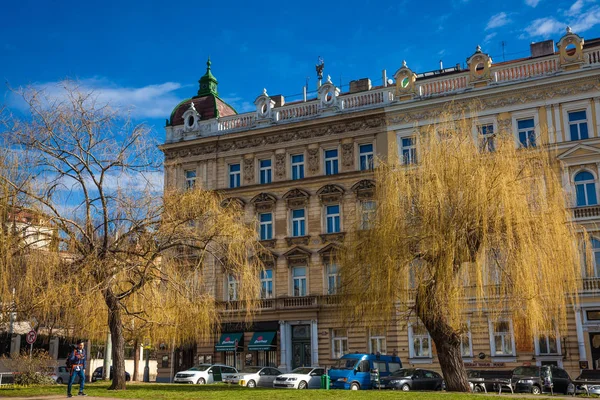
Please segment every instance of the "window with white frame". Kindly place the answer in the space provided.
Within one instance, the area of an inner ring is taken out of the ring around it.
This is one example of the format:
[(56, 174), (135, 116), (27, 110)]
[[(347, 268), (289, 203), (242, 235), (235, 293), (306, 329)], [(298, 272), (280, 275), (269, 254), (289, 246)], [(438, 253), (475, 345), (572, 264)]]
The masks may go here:
[(348, 344), (347, 331), (344, 329), (332, 329), (332, 359), (339, 359), (344, 355), (348, 353)]
[(373, 200), (365, 200), (361, 202), (361, 210), (360, 229), (365, 230), (373, 228), (375, 220), (376, 208), (376, 202)]
[(593, 269), (592, 273), (595, 274), (591, 277), (600, 277), (600, 240), (599, 240), (595, 238), (590, 238), (592, 250), (593, 258)]
[(291, 158), (291, 175), (292, 180), (304, 179), (304, 155), (302, 154), (298, 154), (296, 155), (292, 155)]
[(468, 358), (473, 356), (472, 352), (472, 348), (471, 335), (470, 325), (467, 323), (464, 327), (463, 331), (460, 337), (461, 341), (461, 354), (463, 358)]
[(514, 356), (515, 345), (513, 331), (512, 322), (508, 320), (503, 320), (494, 322), (490, 320), (490, 333), (492, 356)]
[(297, 209), (291, 210), (292, 236), (294, 237), (305, 236), (306, 234), (305, 208), (300, 208), (302, 209)]
[(387, 354), (386, 339), (385, 330), (381, 329), (374, 329), (370, 331), (369, 346), (370, 353), (375, 354), (379, 353), (383, 355)]
[(307, 295), (307, 286), (306, 267), (294, 267), (292, 270), (292, 278), (293, 278), (292, 282), (293, 296), (298, 297)]
[(409, 337), (409, 354), (410, 358), (432, 358), (431, 343), (431, 338), (428, 332), (424, 326), (420, 324), (411, 324), (408, 329)]
[(373, 161), (374, 154), (373, 149), (373, 144), (360, 144), (359, 147), (359, 162), (360, 170), (363, 171), (368, 170), (372, 170), (374, 166)]
[(477, 126), (478, 137), (480, 149), (482, 151), (486, 151), (491, 152), (495, 151), (495, 144), (494, 140), (495, 136), (494, 131), (494, 125), (491, 123), (485, 124)]
[(401, 144), (402, 164), (407, 165), (416, 164), (417, 160), (416, 155), (416, 141), (415, 137), (405, 137), (401, 139)]
[(340, 224), (340, 205), (329, 205), (325, 206), (326, 210), (326, 233), (337, 233), (341, 231)]
[(337, 264), (329, 262), (326, 265), (327, 293), (329, 295), (333, 295), (337, 293), (339, 287), (340, 281), (339, 273)]
[(535, 147), (536, 143), (535, 122), (533, 118), (523, 119), (517, 120), (517, 127), (518, 135), (520, 146), (526, 148), (531, 147)]
[(273, 269), (266, 269), (261, 271), (260, 275), (261, 287), (261, 298), (265, 299), (273, 297)]
[(596, 188), (595, 177), (591, 172), (587, 171), (581, 171), (575, 175), (574, 179), (576, 196), (576, 203), (577, 207), (582, 207), (594, 205), (598, 204), (596, 192)]
[(332, 175), (338, 173), (338, 149), (332, 149), (324, 151), (325, 170), (325, 175)]
[(185, 186), (186, 190), (189, 190), (194, 189), (196, 180), (196, 171), (195, 169), (193, 170), (186, 170), (184, 171), (185, 175)]
[(537, 336), (536, 351), (536, 355), (558, 355), (559, 351), (558, 350), (558, 342), (556, 334), (543, 334)]
[(586, 110), (580, 110), (576, 111), (568, 111), (568, 118), (570, 137), (570, 141), (586, 139), (589, 137), (588, 133), (587, 114)]
[(240, 187), (241, 183), (241, 168), (239, 163), (237, 164), (229, 164), (228, 170), (229, 178), (229, 188), (235, 188)]
[(238, 282), (235, 276), (230, 274), (229, 276), (228, 274), (227, 285), (227, 300), (230, 301), (234, 301), (238, 299)]
[(259, 213), (260, 235), (260, 240), (271, 240), (273, 237), (273, 213)]
[(262, 184), (267, 184), (272, 182), (272, 160), (270, 159), (264, 159), (259, 161), (259, 183)]

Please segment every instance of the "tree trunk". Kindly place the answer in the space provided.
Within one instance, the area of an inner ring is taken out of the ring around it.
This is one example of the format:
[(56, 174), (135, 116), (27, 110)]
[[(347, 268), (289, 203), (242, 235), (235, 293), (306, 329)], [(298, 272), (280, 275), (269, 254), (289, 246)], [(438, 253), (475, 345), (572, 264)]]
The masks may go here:
[(138, 381), (139, 370), (140, 352), (140, 347), (138, 341), (138, 339), (134, 339), (134, 365), (133, 374), (131, 380), (134, 381)]
[(111, 335), (112, 349), (112, 364), (113, 368), (112, 379), (112, 383), (108, 390), (122, 390), (126, 389), (124, 350), (124, 339), (120, 305), (118, 300), (110, 289), (104, 290), (104, 298), (108, 308), (108, 322)]
[(464, 392), (471, 392), (465, 367), (462, 358), (460, 334), (448, 324), (444, 311), (441, 307), (422, 307), (427, 300), (419, 297), (428, 290), (417, 294), (416, 301), (416, 311), (417, 315), (423, 323), (436, 346), (437, 354), (445, 382), (447, 391)]

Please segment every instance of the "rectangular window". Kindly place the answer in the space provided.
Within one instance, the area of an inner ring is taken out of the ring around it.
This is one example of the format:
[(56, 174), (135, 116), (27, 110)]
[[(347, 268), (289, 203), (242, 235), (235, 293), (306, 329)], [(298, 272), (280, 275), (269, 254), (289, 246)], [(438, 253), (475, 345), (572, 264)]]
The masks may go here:
[(272, 182), (272, 163), (271, 159), (265, 159), (259, 161), (259, 166), (260, 184), (267, 184)]
[(332, 205), (330, 206), (326, 206), (326, 233), (336, 233), (340, 232), (340, 205)]
[(461, 339), (461, 353), (462, 357), (472, 357), (471, 339), (471, 335), (470, 330), (466, 332), (462, 333), (460, 337)]
[(325, 174), (328, 175), (338, 174), (338, 152), (337, 148), (332, 150), (325, 150)]
[(495, 151), (494, 134), (494, 128), (493, 124), (486, 124), (478, 126), (479, 142), (481, 151), (486, 151), (491, 152)]
[(186, 190), (189, 190), (194, 189), (195, 185), (196, 177), (196, 170), (185, 170), (185, 186)]
[(294, 237), (305, 236), (305, 209), (297, 209), (291, 211), (292, 219), (292, 236)]
[(416, 142), (414, 137), (408, 137), (406, 138), (402, 138), (401, 142), (402, 146), (402, 163), (405, 165), (416, 164)]
[(304, 156), (303, 154), (299, 154), (297, 155), (292, 155), (291, 158), (291, 164), (292, 180), (304, 179)]
[(326, 264), (327, 287), (327, 295), (333, 295), (337, 293), (339, 286), (339, 277), (338, 268), (337, 264), (333, 263)]
[(513, 356), (513, 336), (511, 328), (511, 325), (509, 321), (499, 321), (491, 324), (493, 332), (492, 333), (492, 355), (501, 356)]
[(538, 347), (539, 351), (538, 355), (554, 355), (558, 354), (557, 340), (554, 335), (538, 335)]
[(235, 188), (240, 187), (241, 183), (241, 171), (240, 164), (229, 164), (229, 188)]
[(373, 144), (364, 144), (359, 146), (359, 156), (360, 170), (363, 171), (368, 170), (372, 170), (374, 166), (373, 163)]
[(378, 353), (383, 355), (387, 353), (386, 342), (386, 336), (384, 330), (378, 331), (372, 330), (370, 333), (370, 342), (369, 340), (370, 347), (370, 351), (373, 355)]
[(273, 213), (259, 213), (260, 233), (260, 240), (271, 240), (273, 237)]
[(307, 296), (307, 284), (306, 271), (306, 267), (295, 267), (292, 272), (293, 276), (293, 296), (299, 297), (300, 296)]
[(409, 334), (410, 332), (412, 337), (411, 348), (412, 352), (411, 357), (414, 358), (432, 358), (431, 347), (431, 340), (429, 334), (423, 325), (411, 325), (410, 327)]
[(261, 298), (265, 299), (273, 297), (273, 269), (267, 269), (260, 272), (261, 290)]
[(348, 346), (347, 331), (343, 329), (332, 329), (332, 359), (339, 359), (344, 355), (348, 353)]
[(517, 126), (520, 146), (525, 148), (530, 147), (535, 147), (536, 145), (535, 128), (534, 123), (534, 119), (533, 118), (529, 119), (523, 119), (517, 121)]
[(580, 111), (568, 112), (568, 116), (570, 135), (571, 141), (578, 140), (588, 139), (588, 131), (586, 111), (582, 110)]
[(361, 222), (360, 229), (365, 230), (370, 229), (374, 226), (376, 207), (376, 202), (371, 200), (366, 201), (361, 201)]
[(236, 279), (233, 275), (228, 275), (228, 283), (227, 300), (229, 301), (233, 301), (237, 300), (238, 296), (238, 283)]

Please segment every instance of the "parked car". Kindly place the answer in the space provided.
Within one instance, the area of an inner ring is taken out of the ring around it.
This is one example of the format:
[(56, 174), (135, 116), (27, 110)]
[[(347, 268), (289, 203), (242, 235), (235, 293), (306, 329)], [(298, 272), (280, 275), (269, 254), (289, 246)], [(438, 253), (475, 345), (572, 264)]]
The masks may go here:
[[(70, 377), (70, 373), (69, 369), (65, 366), (59, 366), (56, 370), (56, 371), (52, 376), (53, 379), (59, 384), (68, 384), (69, 379)], [(75, 380), (74, 378), (74, 383), (77, 384), (79, 383), (79, 375), (76, 375)]]
[(591, 394), (600, 395), (600, 370), (582, 370), (580, 375), (575, 379), (575, 383), (576, 387), (575, 389), (577, 394), (583, 393), (587, 393)]
[(237, 374), (238, 372), (236, 368), (230, 366), (219, 364), (201, 364), (187, 370), (178, 372), (173, 379), (175, 383), (209, 384), (220, 382), (224, 380), (231, 379), (232, 376)]
[(574, 387), (568, 374), (564, 369), (553, 366), (525, 366), (518, 367), (513, 370), (512, 382), (515, 392), (529, 392), (533, 394), (540, 394), (543, 392), (551, 392), (569, 394), (573, 393)]
[[(503, 385), (503, 391), (505, 386), (508, 391), (510, 391), (507, 385), (511, 383), (512, 375), (513, 370), (492, 370), (467, 370), (467, 376), (472, 392), (499, 392), (499, 385)], [(502, 384), (506, 382), (506, 386)]]
[(280, 370), (270, 367), (250, 366), (242, 369), (242, 371), (222, 381), (226, 383), (239, 384), (250, 388), (259, 387), (273, 387), (273, 382), (277, 376), (283, 374)]
[[(92, 374), (92, 382), (94, 382), (97, 380), (101, 380), (103, 376), (103, 366), (96, 368)], [(125, 377), (126, 381), (130, 381), (131, 379), (131, 375), (126, 371), (125, 373)], [(111, 365), (110, 370), (109, 379), (112, 380), (113, 378), (113, 368)]]
[(290, 373), (284, 374), (277, 376), (273, 382), (273, 388), (290, 388), (297, 389), (320, 388), (321, 384), (321, 378), (325, 373), (325, 369), (322, 367), (300, 367), (295, 369)]
[(369, 389), (372, 387), (371, 376), (371, 372), (378, 371), (380, 379), (401, 369), (402, 365), (400, 358), (396, 356), (373, 354), (350, 353), (338, 360), (337, 365), (329, 370), (329, 375), (331, 379), (331, 386), (335, 388), (355, 390), (364, 389)]
[(442, 390), (444, 385), (443, 379), (437, 372), (416, 368), (418, 369), (400, 369), (387, 376), (380, 379), (379, 385), (375, 384), (376, 388), (407, 391), (414, 390)]

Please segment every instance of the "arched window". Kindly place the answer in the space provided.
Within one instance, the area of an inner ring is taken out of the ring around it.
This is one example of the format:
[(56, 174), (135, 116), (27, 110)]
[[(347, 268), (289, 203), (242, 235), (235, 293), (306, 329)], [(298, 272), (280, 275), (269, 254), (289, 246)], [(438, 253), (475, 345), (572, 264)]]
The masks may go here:
[(596, 191), (595, 181), (594, 177), (590, 172), (586, 171), (582, 171), (577, 174), (574, 179), (575, 183), (576, 195), (576, 204), (578, 207), (589, 206), (598, 204), (597, 200)]
[(592, 248), (593, 260), (593, 271), (594, 277), (600, 277), (600, 240), (593, 238), (591, 240)]

